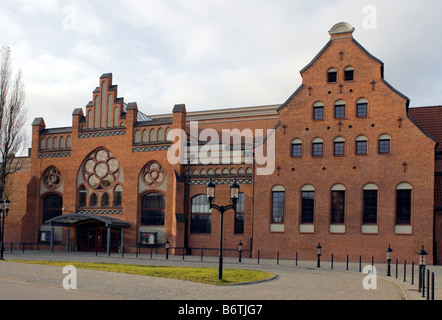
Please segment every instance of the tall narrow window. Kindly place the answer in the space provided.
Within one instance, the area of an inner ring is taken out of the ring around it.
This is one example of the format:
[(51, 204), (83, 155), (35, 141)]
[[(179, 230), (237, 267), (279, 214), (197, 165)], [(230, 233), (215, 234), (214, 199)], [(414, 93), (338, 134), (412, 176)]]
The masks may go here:
[(98, 199), (96, 194), (95, 193), (90, 196), (89, 205), (90, 207), (94, 207), (98, 206)]
[(109, 207), (110, 203), (109, 193), (108, 195), (108, 193), (104, 193), (102, 196), (101, 201), (101, 207)]
[(403, 183), (397, 187), (396, 192), (396, 224), (400, 225), (403, 224), (411, 224), (411, 201), (412, 189), (409, 184)]
[(367, 184), (363, 189), (363, 224), (377, 224), (377, 218), (378, 196), (378, 187), (373, 184)]
[(321, 138), (317, 138), (313, 140), (312, 145), (312, 155), (315, 156), (322, 156), (323, 154), (323, 141)]
[(281, 186), (277, 186), (272, 189), (272, 223), (283, 223), (284, 221), (284, 207), (285, 189)]
[(307, 185), (309, 186), (304, 186), (301, 191), (302, 193), (301, 216), (301, 223), (313, 223), (314, 221), (314, 188), (315, 187)]
[(345, 101), (341, 100), (340, 100), (335, 103), (335, 117), (336, 119), (340, 119), (345, 118)]
[(378, 152), (381, 153), (386, 154), (390, 153), (390, 145), (391, 137), (388, 135), (383, 135), (379, 137), (378, 142)]
[(331, 209), (331, 223), (344, 223), (345, 211), (345, 187), (342, 185), (336, 185), (332, 188)]
[(292, 156), (295, 157), (301, 157), (302, 155), (302, 141), (298, 139), (294, 139), (296, 140), (292, 141)]
[(155, 225), (157, 226), (164, 225), (165, 215), (165, 197), (158, 193), (148, 193), (142, 197), (141, 221), (141, 225)]
[(324, 105), (322, 102), (318, 102), (314, 104), (313, 109), (313, 116), (314, 120), (323, 120), (324, 118)]
[(244, 232), (244, 223), (245, 203), (245, 193), (239, 193), (239, 198), (237, 204), (235, 215), (235, 219), (234, 232), (236, 234), (243, 234)]
[(368, 139), (364, 136), (360, 136), (356, 138), (356, 154), (360, 155), (367, 154), (367, 145)]
[(114, 205), (115, 207), (119, 207), (123, 205), (122, 204), (123, 190), (121, 185), (117, 185), (115, 188), (114, 193)]
[(334, 155), (344, 155), (345, 143), (345, 139), (342, 137), (337, 137), (334, 141)]
[(85, 186), (81, 186), (79, 189), (79, 207), (86, 207), (87, 197), (87, 191)]
[(63, 209), (63, 198), (57, 195), (53, 194), (46, 196), (43, 200), (43, 224), (48, 220), (56, 217), (62, 215)]
[(211, 232), (211, 220), (212, 215), (211, 214), (212, 210), (210, 208), (209, 204), (206, 199), (206, 195), (198, 195), (193, 197), (191, 201), (191, 233), (195, 233), (210, 234)]
[(327, 75), (328, 79), (327, 80), (329, 83), (333, 83), (337, 81), (337, 70), (333, 68), (331, 68), (330, 70), (329, 68)]

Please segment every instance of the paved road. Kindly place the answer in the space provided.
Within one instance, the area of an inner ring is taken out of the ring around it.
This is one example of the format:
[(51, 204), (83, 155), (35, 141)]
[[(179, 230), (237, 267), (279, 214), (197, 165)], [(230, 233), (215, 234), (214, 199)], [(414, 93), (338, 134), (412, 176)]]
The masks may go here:
[[(106, 300), (119, 299), (142, 300), (229, 300), (233, 301), (248, 300), (406, 300), (423, 300), (421, 293), (417, 292), (417, 278), (413, 286), (409, 269), (407, 281), (403, 281), (403, 268), (400, 272), (397, 280), (393, 270), (393, 277), (385, 277), (384, 265), (376, 266), (378, 274), (376, 281), (376, 289), (364, 289), (363, 284), (369, 274), (359, 273), (357, 264), (351, 264), (348, 272), (345, 268), (345, 264), (335, 263), (332, 271), (325, 261), (320, 269), (316, 268), (314, 262), (299, 262), (298, 266), (294, 266), (294, 261), (280, 261), (278, 266), (274, 260), (261, 260), (259, 264), (253, 259), (243, 259), (243, 263), (239, 264), (236, 258), (225, 258), (225, 268), (243, 268), (269, 271), (277, 275), (277, 279), (254, 284), (234, 286), (216, 286), (171, 279), (159, 278), (77, 269), (77, 290), (63, 290), (63, 279), (67, 276), (61, 267), (57, 267), (7, 262), (0, 262), (0, 300)], [(84, 261), (113, 262), (133, 264), (170, 265), (217, 267), (217, 257), (204, 257), (203, 263), (198, 256), (186, 257), (184, 262), (181, 257), (172, 256), (167, 260), (161, 255), (155, 256), (151, 259), (149, 255), (137, 258), (128, 254), (123, 258), (116, 256), (109, 257), (104, 255), (98, 257), (94, 254), (78, 253), (52, 253), (45, 251), (28, 251), (24, 253), (6, 254), (6, 260), (19, 259), (28, 259), (66, 261), (66, 266), (71, 261)], [(442, 299), (442, 268), (430, 266), (436, 274), (436, 299)]]

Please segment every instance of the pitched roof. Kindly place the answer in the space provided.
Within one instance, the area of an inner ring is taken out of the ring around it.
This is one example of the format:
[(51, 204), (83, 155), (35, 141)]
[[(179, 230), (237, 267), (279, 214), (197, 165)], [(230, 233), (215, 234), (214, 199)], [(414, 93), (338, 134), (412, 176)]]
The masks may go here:
[(427, 107), (414, 107), (408, 109), (408, 114), (423, 130), (436, 139), (439, 143), (437, 148), (437, 152), (442, 152), (442, 106), (429, 106)]

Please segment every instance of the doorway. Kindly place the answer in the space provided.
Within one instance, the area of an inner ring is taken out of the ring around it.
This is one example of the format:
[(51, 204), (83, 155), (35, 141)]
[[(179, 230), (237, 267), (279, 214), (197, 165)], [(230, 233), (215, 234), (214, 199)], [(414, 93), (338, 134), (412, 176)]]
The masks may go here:
[[(107, 236), (108, 228), (101, 223), (86, 223), (77, 226), (77, 250), (84, 252), (107, 252)], [(119, 249), (121, 241), (120, 230), (116, 230), (111, 228), (111, 234), (110, 253), (117, 253)]]

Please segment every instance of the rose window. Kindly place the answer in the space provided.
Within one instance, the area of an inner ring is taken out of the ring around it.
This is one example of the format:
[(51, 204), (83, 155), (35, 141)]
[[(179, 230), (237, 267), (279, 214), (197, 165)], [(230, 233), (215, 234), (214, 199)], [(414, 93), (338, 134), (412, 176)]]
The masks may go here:
[(119, 162), (115, 158), (113, 154), (106, 150), (102, 149), (90, 155), (84, 164), (83, 169), (84, 178), (87, 182), (90, 187), (94, 189), (106, 189), (111, 186), (117, 181), (120, 170)]
[(145, 167), (143, 171), (143, 175), (144, 181), (148, 186), (155, 186), (162, 185), (160, 184), (164, 181), (165, 175), (164, 171), (163, 169), (159, 163), (155, 161), (150, 161)]
[(57, 168), (53, 167), (52, 167), (48, 169), (44, 175), (43, 182), (46, 187), (50, 189), (55, 189), (59, 187), (62, 181), (60, 172)]

